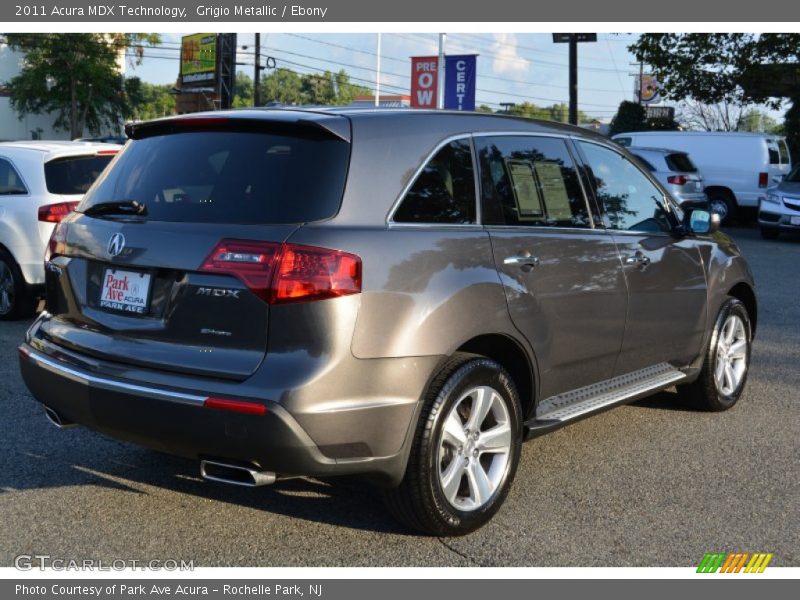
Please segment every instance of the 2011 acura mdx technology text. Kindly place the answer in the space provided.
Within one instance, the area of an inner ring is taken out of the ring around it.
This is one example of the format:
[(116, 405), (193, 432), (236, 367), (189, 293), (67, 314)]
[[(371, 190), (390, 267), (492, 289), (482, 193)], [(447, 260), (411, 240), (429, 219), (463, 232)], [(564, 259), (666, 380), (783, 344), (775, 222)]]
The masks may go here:
[(205, 479), (258, 486), (286, 477), (362, 474), (384, 488), (391, 512), (410, 527), (438, 535), (466, 534), (487, 522), (507, 497), (524, 441), (603, 410), (673, 386), (703, 409), (721, 411), (735, 405), (745, 384), (756, 321), (756, 301), (751, 273), (734, 242), (717, 230), (716, 218), (701, 210), (683, 212), (655, 180), (609, 140), (578, 128), (498, 116), (427, 111), (331, 110), (247, 110), (185, 116), (128, 125), (129, 142), (51, 239), (46, 266), (46, 310), (30, 328), (19, 355), (25, 382), (56, 425), (80, 424), (120, 439), (198, 460)]

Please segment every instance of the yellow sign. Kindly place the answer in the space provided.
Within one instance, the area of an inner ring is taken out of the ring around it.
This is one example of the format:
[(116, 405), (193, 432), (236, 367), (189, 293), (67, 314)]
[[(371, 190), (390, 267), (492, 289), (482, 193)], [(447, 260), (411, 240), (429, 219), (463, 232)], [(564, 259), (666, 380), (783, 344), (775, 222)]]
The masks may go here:
[(182, 37), (180, 72), (182, 84), (212, 84), (216, 79), (217, 35), (213, 33), (198, 33)]

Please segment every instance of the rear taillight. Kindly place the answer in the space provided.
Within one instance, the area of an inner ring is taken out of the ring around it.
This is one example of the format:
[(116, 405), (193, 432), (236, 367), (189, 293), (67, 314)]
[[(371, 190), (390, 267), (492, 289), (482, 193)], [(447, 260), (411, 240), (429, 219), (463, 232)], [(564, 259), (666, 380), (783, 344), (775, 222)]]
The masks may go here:
[(271, 304), (319, 300), (360, 293), (362, 283), (360, 258), (355, 255), (336, 250), (286, 243), (282, 244), (233, 240), (222, 240), (200, 267), (200, 271), (227, 274), (237, 277), (254, 293), (265, 301)]
[(63, 255), (65, 251), (68, 229), (68, 223), (58, 223), (52, 232), (45, 253), (45, 262), (49, 261), (56, 256)]
[(265, 405), (251, 402), (209, 397), (204, 400), (203, 407), (208, 408), (254, 415), (265, 415), (267, 410)]
[(765, 172), (761, 172), (760, 174), (759, 172), (759, 187), (761, 188), (765, 188), (768, 186), (769, 182), (769, 174)]
[(685, 185), (689, 180), (683, 175), (672, 175), (667, 178), (668, 183), (678, 185)]
[(78, 206), (79, 202), (74, 201), (72, 202), (65, 202), (41, 206), (38, 210), (38, 220), (43, 222), (58, 223)]

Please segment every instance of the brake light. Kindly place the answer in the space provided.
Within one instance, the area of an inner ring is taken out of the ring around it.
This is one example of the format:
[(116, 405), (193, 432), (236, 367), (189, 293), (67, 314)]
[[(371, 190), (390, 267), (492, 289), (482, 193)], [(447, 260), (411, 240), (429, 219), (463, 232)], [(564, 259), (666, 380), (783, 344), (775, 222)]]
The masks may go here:
[(72, 202), (65, 202), (41, 206), (38, 210), (38, 220), (43, 222), (58, 223), (78, 206), (79, 202), (74, 201)]
[(287, 243), (255, 242), (225, 239), (219, 243), (200, 267), (201, 272), (223, 273), (237, 277), (254, 293), (267, 303), (273, 304), (319, 300), (360, 293), (362, 282), (361, 260), (358, 256), (337, 250)]
[(685, 185), (689, 180), (683, 175), (672, 175), (667, 178), (668, 183), (678, 185)]
[(98, 150), (96, 153), (97, 156), (107, 156), (111, 155), (112, 156), (117, 154), (119, 150), (115, 149), (106, 149), (102, 150)]
[(45, 253), (45, 262), (49, 261), (56, 256), (63, 255), (65, 252), (68, 229), (68, 224), (61, 222), (56, 225), (51, 234)]
[(766, 172), (762, 172), (760, 173), (759, 174), (759, 187), (761, 188), (765, 188), (768, 186), (769, 180), (769, 174)]
[(210, 408), (255, 415), (265, 415), (267, 410), (265, 405), (252, 402), (216, 398), (212, 397), (207, 397), (202, 405), (206, 408)]

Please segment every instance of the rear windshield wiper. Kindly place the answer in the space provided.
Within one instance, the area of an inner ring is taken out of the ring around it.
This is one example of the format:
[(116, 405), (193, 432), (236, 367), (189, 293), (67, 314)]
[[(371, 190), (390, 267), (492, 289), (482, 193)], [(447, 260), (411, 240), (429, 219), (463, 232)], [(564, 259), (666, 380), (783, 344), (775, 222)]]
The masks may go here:
[(83, 211), (85, 215), (90, 216), (114, 215), (137, 216), (147, 216), (147, 209), (146, 205), (135, 200), (116, 200), (96, 203), (88, 207)]

